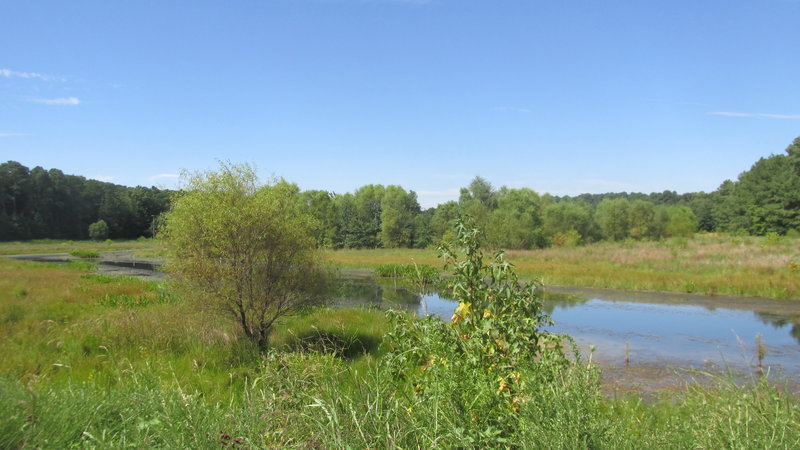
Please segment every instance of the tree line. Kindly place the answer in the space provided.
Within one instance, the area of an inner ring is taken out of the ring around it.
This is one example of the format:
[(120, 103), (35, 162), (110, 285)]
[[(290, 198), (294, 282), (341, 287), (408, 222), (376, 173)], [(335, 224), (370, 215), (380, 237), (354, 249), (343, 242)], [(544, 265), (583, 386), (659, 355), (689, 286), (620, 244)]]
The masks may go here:
[[(679, 194), (673, 191), (647, 194), (626, 192), (558, 197), (539, 193), (527, 188), (495, 188), (485, 179), (476, 177), (460, 191), (459, 199), (427, 209), (420, 208), (416, 193), (395, 185), (366, 185), (351, 193), (337, 194), (321, 190), (302, 191), (291, 183), (292, 195), (315, 220), (314, 232), (319, 246), (330, 248), (424, 248), (449, 238), (453, 223), (464, 214), (473, 217), (477, 226), (486, 231), (488, 245), (512, 249), (524, 249), (585, 244), (598, 241), (640, 240), (691, 235), (697, 231), (754, 234), (796, 234), (800, 232), (800, 137), (781, 154), (762, 158), (735, 180), (726, 180), (716, 191)], [(88, 226), (101, 219), (107, 223), (111, 238), (133, 238), (152, 235), (155, 218), (168, 209), (172, 191), (141, 187), (130, 188), (64, 174), (56, 169), (46, 171), (40, 167), (30, 170), (18, 163), (10, 161), (0, 166), (0, 239), (64, 238), (79, 239), (88, 237)]]
[(796, 138), (783, 154), (761, 158), (735, 181), (727, 180), (715, 191), (679, 194), (674, 191), (647, 194), (639, 193), (609, 193), (559, 197), (539, 193), (527, 188), (495, 188), (485, 179), (476, 176), (468, 186), (461, 189), (458, 201), (447, 202), (426, 210), (420, 209), (415, 192), (396, 186), (367, 185), (350, 194), (338, 195), (323, 191), (306, 191), (301, 194), (305, 205), (317, 219), (319, 226), (317, 236), (320, 245), (333, 248), (413, 247), (422, 248), (450, 238), (453, 223), (465, 214), (474, 218), (477, 227), (485, 231), (488, 245), (502, 248), (519, 249), (580, 245), (598, 241), (653, 240), (670, 237), (687, 237), (699, 231), (763, 235), (771, 233), (782, 235), (800, 233), (800, 138)]
[(107, 237), (118, 239), (132, 239), (153, 234), (155, 219), (169, 207), (170, 191), (151, 187), (127, 187), (85, 178), (81, 176), (67, 175), (57, 169), (46, 170), (41, 167), (29, 168), (15, 161), (9, 161), (0, 165), (0, 240), (24, 240), (44, 238), (65, 239), (88, 239), (90, 225), (102, 221), (107, 225)]

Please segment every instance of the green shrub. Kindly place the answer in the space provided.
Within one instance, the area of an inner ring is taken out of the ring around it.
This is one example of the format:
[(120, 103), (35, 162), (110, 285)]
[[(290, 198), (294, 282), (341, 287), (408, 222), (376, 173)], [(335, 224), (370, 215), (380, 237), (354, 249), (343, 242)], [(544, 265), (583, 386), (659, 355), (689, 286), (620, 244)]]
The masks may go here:
[(107, 239), (109, 235), (109, 228), (106, 222), (102, 219), (89, 225), (88, 232), (89, 232), (89, 236), (92, 240), (99, 241)]
[(781, 237), (778, 233), (774, 232), (768, 232), (765, 236), (765, 245), (774, 246), (778, 246), (781, 242)]
[(87, 259), (92, 259), (99, 258), (100, 254), (98, 251), (92, 250), (85, 250), (79, 249), (77, 250), (72, 250), (69, 254), (72, 256)]
[(409, 264), (405, 265), (397, 264), (385, 264), (377, 266), (373, 272), (378, 276), (383, 277), (404, 279), (417, 284), (421, 283), (428, 284), (434, 283), (440, 278), (440, 274), (438, 270), (430, 265), (422, 264)]
[(455, 422), (451, 423), (445, 439), (470, 446), (509, 445), (520, 430), (520, 419), (525, 404), (531, 400), (531, 389), (542, 389), (555, 380), (556, 374), (570, 365), (562, 350), (563, 337), (547, 333), (540, 327), (552, 323), (544, 311), (535, 285), (520, 283), (504, 253), (498, 251), (491, 263), (485, 263), (480, 248), (480, 232), (472, 227), (470, 222), (459, 221), (457, 227), (457, 251), (445, 246), (441, 248), (441, 256), (453, 270), (453, 277), (449, 279), (449, 290), (459, 302), (450, 324), (435, 316), (416, 319), (401, 313), (390, 313), (392, 331), (387, 335), (389, 351), (386, 357), (396, 376), (409, 390), (402, 395), (415, 399), (413, 408), (423, 404), (436, 408)]

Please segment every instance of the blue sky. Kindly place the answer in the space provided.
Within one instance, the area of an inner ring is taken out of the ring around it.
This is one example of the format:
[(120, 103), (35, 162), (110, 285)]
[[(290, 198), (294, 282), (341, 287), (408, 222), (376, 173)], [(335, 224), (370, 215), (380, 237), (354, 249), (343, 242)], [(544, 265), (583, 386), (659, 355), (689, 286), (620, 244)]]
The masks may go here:
[(348, 193), (367, 183), (398, 184), (417, 192), (423, 207), (450, 199), (477, 174), (496, 186), (527, 187), (556, 195), (618, 191), (711, 191), (748, 168), (759, 158), (783, 151), (800, 132), (800, 0), (467, 1), (453, 0), (76, 1), (3, 1), (0, 5), (0, 158), (122, 184), (175, 187), (180, 170), (214, 170), (218, 160), (253, 163), (263, 177), (281, 176), (306, 188)]

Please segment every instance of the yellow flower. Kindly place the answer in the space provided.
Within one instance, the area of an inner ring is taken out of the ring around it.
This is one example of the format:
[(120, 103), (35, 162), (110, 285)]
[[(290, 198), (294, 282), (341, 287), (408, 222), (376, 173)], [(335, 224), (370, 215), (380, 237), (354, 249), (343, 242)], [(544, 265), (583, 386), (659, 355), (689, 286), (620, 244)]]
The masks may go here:
[(461, 316), (465, 317), (470, 313), (471, 307), (471, 303), (465, 302), (460, 302), (458, 306), (455, 310), (456, 314), (463, 315)]
[(489, 309), (484, 309), (483, 314), (483, 318), (486, 319), (491, 317), (492, 315), (491, 311), (487, 310)]

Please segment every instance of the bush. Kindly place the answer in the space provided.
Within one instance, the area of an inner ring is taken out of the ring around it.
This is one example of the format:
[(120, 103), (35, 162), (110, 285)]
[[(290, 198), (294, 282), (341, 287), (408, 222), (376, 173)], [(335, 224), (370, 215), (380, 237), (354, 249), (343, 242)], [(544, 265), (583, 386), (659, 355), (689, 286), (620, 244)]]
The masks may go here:
[(74, 250), (70, 252), (71, 256), (88, 259), (92, 259), (99, 258), (100, 255), (98, 251), (90, 250)]
[(160, 237), (167, 242), (169, 256), (166, 268), (177, 285), (192, 298), (226, 315), (241, 327), (244, 334), (262, 349), (266, 349), (270, 332), (276, 320), (311, 305), (323, 302), (329, 280), (328, 273), (321, 263), (314, 234), (315, 221), (302, 207), (297, 187), (284, 181), (261, 187), (253, 168), (246, 165), (221, 164), (219, 172), (198, 173), (189, 177), (187, 187), (173, 199), (170, 210), (165, 215)]
[(414, 264), (405, 265), (395, 264), (385, 264), (377, 266), (374, 270), (374, 274), (381, 277), (400, 278), (416, 283), (421, 283), (428, 284), (435, 283), (440, 277), (439, 271), (435, 268), (429, 265), (421, 264), (420, 265)]
[(109, 228), (106, 222), (102, 219), (90, 224), (88, 230), (90, 239), (97, 241), (99, 241), (107, 239), (109, 234)]
[(459, 303), (450, 323), (446, 323), (436, 316), (415, 319), (401, 313), (390, 313), (392, 331), (387, 335), (389, 351), (386, 357), (397, 378), (405, 382), (408, 390), (405, 394), (416, 400), (415, 405), (425, 404), (456, 420), (451, 426), (446, 440), (473, 446), (509, 445), (520, 430), (520, 418), (525, 406), (533, 398), (530, 389), (540, 389), (556, 379), (556, 374), (570, 365), (562, 350), (562, 336), (552, 335), (539, 328), (552, 322), (544, 312), (535, 285), (521, 284), (503, 252), (498, 252), (491, 263), (485, 265), (480, 247), (480, 232), (471, 227), (471, 222), (460, 222), (457, 226), (457, 251), (445, 246), (440, 249), (442, 258), (453, 268), (454, 275), (449, 281), (449, 289)]

